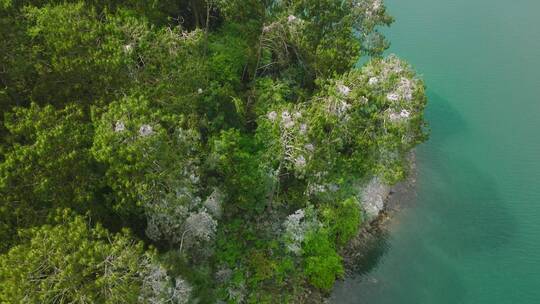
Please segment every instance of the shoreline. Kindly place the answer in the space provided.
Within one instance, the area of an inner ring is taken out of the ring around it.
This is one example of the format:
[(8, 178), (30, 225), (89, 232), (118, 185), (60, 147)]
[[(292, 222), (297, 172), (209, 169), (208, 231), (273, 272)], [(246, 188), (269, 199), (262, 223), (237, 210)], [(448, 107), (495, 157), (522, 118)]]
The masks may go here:
[[(365, 262), (370, 258), (374, 251), (377, 253), (378, 244), (388, 231), (389, 226), (394, 216), (416, 196), (416, 184), (417, 176), (416, 155), (413, 150), (409, 156), (409, 173), (406, 179), (390, 187), (388, 192), (383, 199), (384, 203), (383, 207), (374, 218), (362, 224), (357, 235), (338, 253), (342, 256), (345, 271), (345, 275), (340, 281), (346, 280), (356, 274), (369, 272), (371, 264)], [(301, 303), (314, 303), (329, 304), (331, 294), (326, 295), (313, 288), (307, 288)]]
[(409, 174), (406, 179), (390, 187), (387, 195), (383, 198), (384, 202), (383, 208), (379, 211), (378, 215), (371, 220), (363, 224), (360, 228), (358, 234), (339, 252), (343, 259), (345, 271), (345, 277), (344, 279), (358, 271), (363, 272), (357, 265), (359, 260), (366, 257), (370, 252), (370, 248), (376, 245), (377, 240), (384, 236), (391, 222), (395, 215), (399, 211), (416, 196), (416, 181), (417, 177), (416, 156), (413, 150), (409, 157)]

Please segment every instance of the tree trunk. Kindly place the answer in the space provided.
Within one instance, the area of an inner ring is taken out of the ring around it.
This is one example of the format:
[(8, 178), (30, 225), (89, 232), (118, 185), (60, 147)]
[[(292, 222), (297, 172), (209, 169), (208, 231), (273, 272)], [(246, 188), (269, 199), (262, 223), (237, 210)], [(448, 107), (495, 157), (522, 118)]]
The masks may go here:
[(194, 19), (194, 26), (197, 28), (201, 28), (204, 24), (204, 18), (203, 16), (204, 12), (202, 11), (204, 7), (201, 2), (204, 2), (200, 0), (190, 0), (190, 5), (193, 13)]

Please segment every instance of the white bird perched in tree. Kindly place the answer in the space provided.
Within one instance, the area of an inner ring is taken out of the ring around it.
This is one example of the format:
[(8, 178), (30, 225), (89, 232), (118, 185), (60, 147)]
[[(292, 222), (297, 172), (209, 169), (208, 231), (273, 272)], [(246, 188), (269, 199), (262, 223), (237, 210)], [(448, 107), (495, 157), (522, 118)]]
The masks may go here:
[(397, 101), (401, 98), (400, 97), (397, 93), (388, 93), (387, 95), (387, 99), (390, 101)]
[(267, 116), (269, 120), (273, 122), (275, 121), (277, 117), (277, 113), (274, 111), (273, 111), (269, 113), (268, 112)]
[(145, 137), (153, 134), (153, 130), (152, 126), (151, 126), (147, 124), (144, 124), (140, 126), (139, 131), (139, 135)]
[(126, 128), (125, 127), (124, 123), (121, 121), (117, 121), (115, 124), (114, 131), (117, 132), (121, 132), (125, 131)]
[(349, 87), (342, 84), (341, 84), (337, 86), (339, 93), (341, 93), (343, 95), (348, 96), (351, 91), (351, 89)]

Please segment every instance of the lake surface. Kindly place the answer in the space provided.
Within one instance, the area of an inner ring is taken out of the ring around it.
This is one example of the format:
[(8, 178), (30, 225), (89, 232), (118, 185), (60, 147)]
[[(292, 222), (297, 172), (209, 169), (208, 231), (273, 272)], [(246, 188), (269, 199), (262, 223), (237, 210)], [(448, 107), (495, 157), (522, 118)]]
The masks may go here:
[(397, 20), (386, 32), (392, 43), (391, 51), (410, 62), (423, 77), (428, 87), (429, 103), (427, 115), (431, 128), (431, 139), (417, 150), (418, 173), (415, 198), (406, 203), (393, 220), (386, 236), (381, 238), (367, 265), (355, 276), (337, 284), (331, 303), (415, 303), (469, 303), (476, 304), (508, 303), (517, 304), (540, 303), (540, 0), (385, 0), (390, 12)]

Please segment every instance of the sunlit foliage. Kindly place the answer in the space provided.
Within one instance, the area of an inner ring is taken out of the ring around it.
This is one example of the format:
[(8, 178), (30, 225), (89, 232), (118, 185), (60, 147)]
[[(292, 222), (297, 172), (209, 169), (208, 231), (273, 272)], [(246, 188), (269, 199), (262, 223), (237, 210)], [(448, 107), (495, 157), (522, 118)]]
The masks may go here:
[(393, 22), (381, 0), (279, 0), (84, 1), (6, 0), (0, 3), (0, 302), (83, 303), (288, 303), (312, 302), (315, 294), (326, 294), (344, 273), (340, 251), (384, 206), (384, 194), (389, 185), (406, 178), (410, 151), (427, 138), (423, 113), (426, 102), (424, 85), (410, 66), (395, 55), (382, 56), (389, 45), (379, 30)]

